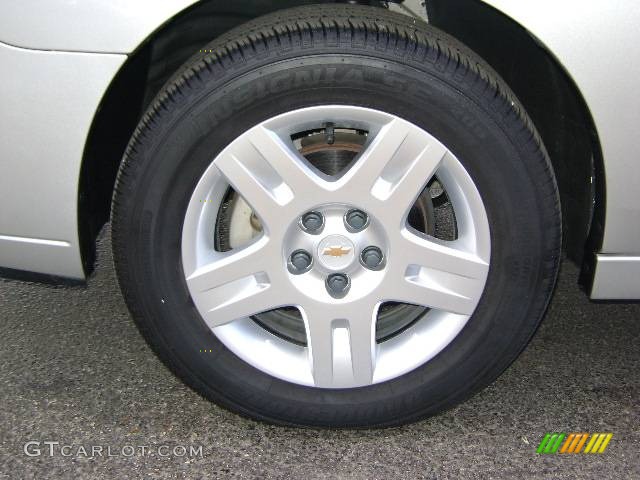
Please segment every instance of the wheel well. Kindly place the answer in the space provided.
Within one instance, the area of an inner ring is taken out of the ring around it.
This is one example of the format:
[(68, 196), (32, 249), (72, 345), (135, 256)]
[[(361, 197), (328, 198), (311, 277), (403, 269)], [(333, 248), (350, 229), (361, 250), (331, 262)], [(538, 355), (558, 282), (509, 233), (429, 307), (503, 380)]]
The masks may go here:
[[(559, 184), (562, 206), (564, 236), (563, 246), (569, 258), (579, 263), (598, 247), (602, 237), (604, 204), (604, 172), (601, 152), (594, 124), (584, 100), (575, 85), (555, 58), (548, 52), (522, 27), (490, 6), (476, 0), (430, 0), (427, 5), (430, 23), (451, 34), (481, 55), (507, 82), (524, 105), (538, 129), (549, 152)], [(230, 29), (258, 16), (283, 8), (321, 2), (317, 0), (283, 0), (276, 2), (257, 0), (237, 0), (233, 2), (205, 0), (175, 17), (156, 31), (130, 56), (112, 82), (101, 102), (89, 133), (80, 176), (79, 200), (79, 228), (83, 262), (87, 273), (92, 270), (95, 256), (95, 240), (99, 231), (109, 218), (112, 192), (119, 164), (129, 139), (143, 112), (167, 79), (200, 47)]]
[(560, 192), (563, 220), (563, 248), (568, 257), (583, 267), (583, 274), (589, 269), (590, 253), (597, 249), (602, 238), (604, 203), (604, 171), (601, 151), (594, 123), (587, 106), (577, 87), (558, 61), (533, 36), (517, 23), (492, 7), (477, 0), (430, 0), (427, 5), (430, 23), (460, 40), (485, 59), (503, 78), (523, 104), (538, 130), (549, 153), (555, 172)]
[(132, 53), (114, 78), (101, 101), (91, 127), (85, 148), (79, 182), (78, 215), (79, 237), (84, 268), (87, 275), (92, 271), (95, 257), (95, 240), (101, 228), (109, 219), (112, 193), (119, 165), (128, 142), (138, 122), (146, 108), (163, 85), (176, 70), (201, 47), (225, 32), (256, 17), (284, 8), (322, 2), (317, 0), (280, 0), (276, 2), (265, 0), (204, 0), (187, 9), (163, 25)]

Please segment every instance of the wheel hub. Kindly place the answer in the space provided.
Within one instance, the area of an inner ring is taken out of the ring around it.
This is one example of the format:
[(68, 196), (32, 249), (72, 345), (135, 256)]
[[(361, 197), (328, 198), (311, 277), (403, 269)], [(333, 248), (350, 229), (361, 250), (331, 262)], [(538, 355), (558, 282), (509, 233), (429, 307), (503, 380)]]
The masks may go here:
[(346, 269), (354, 262), (355, 256), (355, 247), (352, 241), (344, 235), (328, 235), (319, 242), (316, 252), (319, 265), (325, 269), (339, 271)]
[[(283, 245), (283, 264), (287, 266), (292, 284), (306, 295), (321, 302), (332, 304), (337, 301), (346, 302), (362, 297), (372, 291), (384, 278), (384, 264), (382, 259), (387, 257), (388, 243), (384, 226), (378, 221), (363, 210), (347, 204), (324, 204), (304, 213), (292, 221)], [(305, 255), (312, 260), (309, 265), (299, 258)], [(303, 268), (291, 268), (295, 261), (299, 262)], [(371, 257), (379, 252), (380, 262)], [(308, 228), (310, 217), (315, 228)]]
[[(338, 178), (361, 150), (366, 138), (363, 132), (338, 132), (335, 143), (329, 145), (323, 131), (302, 137), (300, 152), (312, 165), (325, 175)], [(260, 221), (247, 203), (234, 192), (230, 192), (219, 213), (216, 223), (216, 244), (221, 252), (240, 247), (262, 232)], [(428, 309), (419, 306), (386, 301), (379, 309), (376, 327), (376, 339), (378, 343), (388, 340), (401, 333), (426, 314)], [(289, 342), (303, 346), (307, 345), (304, 322), (297, 308), (284, 307), (252, 316), (252, 320), (269, 332)], [(435, 231), (435, 222), (430, 190), (426, 188), (417, 199), (409, 215), (408, 221), (416, 230), (431, 234)], [(328, 236), (324, 228), (325, 219), (321, 213), (311, 210), (300, 216), (299, 228), (311, 234), (321, 234), (322, 239)], [(287, 265), (297, 264), (296, 273), (308, 272), (307, 258), (326, 270), (327, 280), (332, 269), (312, 257), (325, 258), (323, 252), (301, 252), (293, 252)], [(348, 233), (344, 238), (365, 228), (369, 222), (368, 216), (363, 210), (345, 208), (344, 225)], [(382, 267), (385, 260), (383, 252), (373, 245), (360, 251), (359, 261), (373, 271)], [(355, 247), (349, 265), (358, 257)], [(379, 259), (371, 258), (371, 249)]]

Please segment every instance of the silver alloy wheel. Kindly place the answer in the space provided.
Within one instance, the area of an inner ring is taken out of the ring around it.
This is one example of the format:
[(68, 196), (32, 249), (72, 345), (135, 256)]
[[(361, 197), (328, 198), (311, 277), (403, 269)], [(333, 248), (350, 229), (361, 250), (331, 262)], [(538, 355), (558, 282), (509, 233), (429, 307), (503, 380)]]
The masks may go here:
[[(195, 306), (215, 335), (234, 353), (253, 366), (269, 374), (297, 384), (331, 388), (359, 387), (396, 378), (427, 362), (449, 344), (463, 328), (479, 302), (487, 277), (491, 250), (488, 220), (480, 194), (463, 166), (447, 148), (423, 129), (393, 115), (362, 107), (330, 105), (305, 108), (278, 115), (241, 134), (215, 158), (200, 179), (189, 202), (182, 231), (182, 261), (187, 285)], [(295, 147), (291, 135), (317, 128), (327, 122), (343, 127), (369, 132), (363, 150), (345, 173), (334, 179), (311, 167)], [(418, 232), (407, 223), (408, 212), (425, 185), (435, 175), (446, 191), (456, 216), (457, 238), (447, 242)], [(215, 251), (214, 232), (217, 214), (229, 185), (243, 197), (261, 221), (262, 233), (249, 243), (227, 252)], [(377, 312), (383, 302), (398, 302), (428, 307), (427, 313), (408, 329), (379, 344), (375, 339)], [(251, 316), (285, 306), (298, 308), (305, 323), (307, 347), (279, 338), (252, 321)], [(312, 253), (313, 264), (301, 274), (291, 270), (290, 256), (297, 249)], [(344, 223), (345, 214), (355, 208), (369, 215), (367, 227), (355, 232)], [(379, 268), (369, 268), (359, 259), (363, 248), (375, 245), (385, 257)], [(306, 232), (300, 223), (303, 214), (314, 211), (323, 214), (324, 224), (320, 232)], [(333, 295), (326, 280), (333, 274), (347, 275), (350, 283), (345, 295)]]

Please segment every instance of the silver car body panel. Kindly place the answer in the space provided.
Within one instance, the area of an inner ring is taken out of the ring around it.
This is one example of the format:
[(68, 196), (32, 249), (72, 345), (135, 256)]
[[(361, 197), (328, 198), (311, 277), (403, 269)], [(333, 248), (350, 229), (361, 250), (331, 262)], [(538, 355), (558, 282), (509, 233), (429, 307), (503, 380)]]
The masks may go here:
[[(0, 266), (76, 278), (84, 278), (79, 249), (77, 217), (78, 181), (85, 143), (96, 109), (108, 86), (126, 59), (148, 36), (173, 16), (196, 2), (192, 0), (85, 0), (81, 2), (70, 0), (24, 1), (0, 3), (0, 63), (3, 73), (0, 79), (0, 100), (3, 107), (0, 117), (0, 206)], [(636, 200), (640, 186), (640, 170), (637, 166), (636, 129), (640, 122), (640, 97), (633, 95), (640, 73), (640, 49), (636, 48), (637, 26), (640, 22), (640, 4), (632, 1), (599, 2), (594, 0), (540, 0), (534, 3), (511, 0), (485, 0), (488, 4), (501, 11), (528, 30), (562, 65), (580, 90), (593, 116), (603, 153), (606, 179), (606, 219), (602, 250), (598, 252), (592, 298), (640, 298), (640, 203)]]
[(623, 300), (635, 300), (640, 298), (640, 256), (609, 255), (605, 254), (598, 254), (597, 257), (596, 269), (591, 294), (591, 299), (598, 300), (616, 299)]
[(0, 42), (31, 49), (113, 53), (129, 53), (135, 50), (151, 33), (168, 20), (198, 0), (94, 0), (13, 0), (0, 3)]
[(52, 52), (22, 49), (0, 43), (0, 63), (2, 71), (0, 78), (0, 144), (0, 266), (74, 278), (84, 278), (78, 239), (78, 181), (85, 142), (98, 105), (108, 85), (127, 57), (123, 55), (98, 55), (82, 53)]

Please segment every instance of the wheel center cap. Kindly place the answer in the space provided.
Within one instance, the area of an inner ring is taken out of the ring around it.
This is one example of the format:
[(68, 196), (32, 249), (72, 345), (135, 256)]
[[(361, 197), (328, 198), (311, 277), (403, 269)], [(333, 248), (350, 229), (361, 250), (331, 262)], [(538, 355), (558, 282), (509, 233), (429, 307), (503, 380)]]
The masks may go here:
[(317, 248), (317, 257), (320, 264), (324, 267), (331, 270), (342, 270), (352, 264), (356, 254), (354, 245), (352, 241), (343, 235), (329, 235), (321, 240)]

